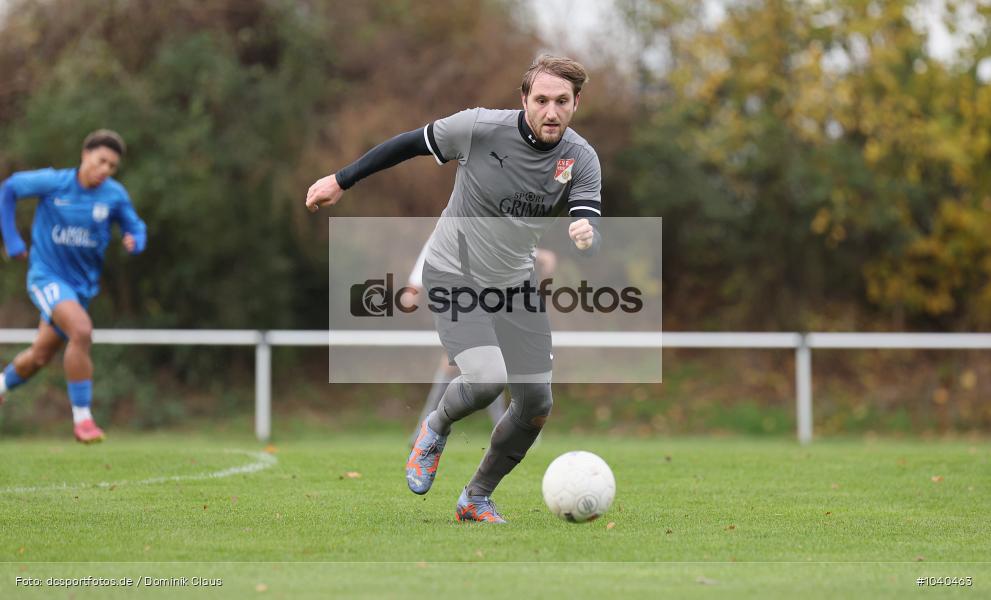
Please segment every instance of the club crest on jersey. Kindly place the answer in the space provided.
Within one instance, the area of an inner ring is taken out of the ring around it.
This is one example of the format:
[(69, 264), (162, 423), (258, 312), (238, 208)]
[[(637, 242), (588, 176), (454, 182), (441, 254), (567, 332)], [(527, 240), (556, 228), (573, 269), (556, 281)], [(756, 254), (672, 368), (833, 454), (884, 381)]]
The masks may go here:
[(93, 205), (92, 217), (95, 222), (101, 222), (107, 219), (109, 215), (109, 205), (102, 203), (97, 203)]
[(572, 168), (576, 159), (560, 159), (557, 163), (554, 179), (560, 183), (565, 184), (571, 180), (572, 176)]

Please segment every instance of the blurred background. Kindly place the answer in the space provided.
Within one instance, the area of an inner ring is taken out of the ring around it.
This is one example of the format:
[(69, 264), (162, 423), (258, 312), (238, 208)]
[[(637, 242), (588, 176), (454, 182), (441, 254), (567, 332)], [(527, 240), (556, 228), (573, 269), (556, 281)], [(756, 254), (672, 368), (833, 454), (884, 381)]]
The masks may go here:
[[(991, 1), (751, 1), (613, 0), (609, 1), (211, 0), (0, 0), (0, 178), (18, 170), (77, 166), (82, 137), (100, 126), (122, 132), (130, 148), (119, 174), (149, 228), (148, 252), (131, 258), (116, 244), (108, 252), (103, 289), (91, 310), (97, 328), (327, 328), (327, 212), (312, 217), (302, 207), (307, 187), (387, 138), (467, 107), (517, 108), (521, 75), (535, 55), (548, 50), (584, 61), (591, 73), (573, 127), (595, 146), (602, 162), (605, 215), (664, 217), (664, 331), (988, 331), (991, 314)], [(790, 351), (665, 350), (664, 384), (556, 386), (555, 428), (640, 435), (729, 432), (790, 435), (794, 429), (794, 357)], [(991, 431), (991, 351), (816, 351), (815, 364), (816, 433), (963, 435)], [(96, 346), (95, 412), (111, 426), (141, 428), (201, 426), (250, 429), (254, 385), (252, 349)], [(307, 427), (412, 427), (428, 386), (328, 385), (326, 349), (275, 350), (275, 434)], [(362, 182), (333, 211), (334, 215), (438, 216), (449, 196), (455, 169), (420, 157)], [(55, 363), (0, 410), (0, 434), (23, 434), (63, 429), (68, 409), (61, 368)], [(25, 264), (0, 264), (0, 327), (35, 327), (38, 317), (25, 292)], [(27, 237), (35, 203), (27, 200), (17, 208), (21, 232)], [(8, 362), (20, 348), (3, 346), (0, 362)]]

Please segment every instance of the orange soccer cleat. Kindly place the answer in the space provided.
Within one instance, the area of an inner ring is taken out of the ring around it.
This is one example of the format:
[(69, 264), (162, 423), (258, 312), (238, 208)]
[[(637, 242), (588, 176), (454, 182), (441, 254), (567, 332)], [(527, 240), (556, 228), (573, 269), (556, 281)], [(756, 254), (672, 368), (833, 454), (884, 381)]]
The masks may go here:
[(508, 523), (499, 513), (493, 501), (487, 496), (469, 496), (466, 488), (459, 498), (456, 510), (456, 517), (458, 521), (471, 521), (503, 524)]

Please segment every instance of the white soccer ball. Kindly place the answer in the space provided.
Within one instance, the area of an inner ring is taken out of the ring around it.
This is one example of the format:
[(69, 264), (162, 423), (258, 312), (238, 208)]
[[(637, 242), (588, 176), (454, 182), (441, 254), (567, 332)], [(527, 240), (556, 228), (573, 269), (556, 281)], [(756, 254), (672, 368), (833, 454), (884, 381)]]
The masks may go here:
[(584, 522), (593, 520), (604, 514), (610, 508), (615, 496), (615, 480), (611, 470), (605, 461), (595, 454), (584, 451), (572, 451), (558, 457), (548, 467), (542, 480), (542, 491), (545, 502), (552, 513), (569, 522)]

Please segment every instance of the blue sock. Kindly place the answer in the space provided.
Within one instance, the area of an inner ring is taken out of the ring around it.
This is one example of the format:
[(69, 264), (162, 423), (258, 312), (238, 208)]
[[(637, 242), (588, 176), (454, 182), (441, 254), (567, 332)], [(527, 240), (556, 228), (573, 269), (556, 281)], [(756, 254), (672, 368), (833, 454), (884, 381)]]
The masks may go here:
[(7, 390), (11, 390), (26, 382), (26, 379), (19, 376), (14, 368), (14, 364), (10, 363), (4, 370), (1, 376), (4, 378), (4, 384), (2, 387)]
[(91, 405), (92, 397), (92, 380), (83, 380), (79, 381), (71, 381), (67, 382), (68, 395), (71, 403), (74, 408), (87, 408)]

